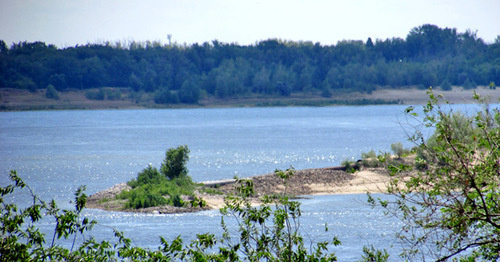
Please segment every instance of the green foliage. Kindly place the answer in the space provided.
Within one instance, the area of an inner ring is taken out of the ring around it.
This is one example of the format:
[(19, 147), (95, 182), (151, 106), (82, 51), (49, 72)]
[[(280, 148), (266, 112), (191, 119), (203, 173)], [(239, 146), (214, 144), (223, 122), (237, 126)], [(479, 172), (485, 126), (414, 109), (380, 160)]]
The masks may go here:
[[(331, 241), (320, 242), (307, 248), (300, 232), (300, 203), (291, 200), (284, 194), (274, 198), (263, 197), (261, 206), (252, 206), (249, 196), (229, 196), (225, 199), (226, 205), (220, 212), (224, 215), (220, 222), (224, 233), (220, 239), (211, 233), (197, 234), (197, 238), (186, 245), (179, 236), (170, 243), (160, 236), (160, 244), (156, 250), (132, 246), (132, 241), (116, 230), (114, 243), (107, 241), (98, 242), (92, 238), (86, 240), (79, 246), (75, 246), (76, 236), (81, 235), (90, 230), (97, 222), (82, 217), (81, 213), (85, 206), (86, 196), (83, 192), (85, 188), (81, 186), (75, 193), (75, 210), (60, 210), (54, 201), (47, 203), (37, 197), (17, 175), (15, 171), (10, 171), (11, 184), (0, 188), (1, 203), (0, 228), (2, 235), (0, 242), (0, 257), (2, 261), (263, 261), (336, 261), (336, 255), (328, 251), (329, 246), (341, 244), (335, 236)], [(26, 208), (19, 211), (15, 204), (6, 203), (3, 198), (15, 193), (13, 191), (26, 189), (34, 201)], [(45, 235), (40, 232), (37, 225), (45, 216), (53, 217), (56, 221), (52, 239), (49, 245)], [(224, 218), (233, 218), (237, 224), (237, 235), (232, 237), (232, 231), (226, 224)], [(284, 182), (293, 175), (294, 169), (283, 171), (277, 170), (276, 173)], [(72, 241), (73, 245), (68, 249), (58, 244), (61, 239)], [(252, 187), (250, 183), (242, 183), (239, 187)], [(203, 205), (203, 201), (195, 198), (197, 205)], [(243, 192), (254, 192), (249, 188), (239, 190)]]
[(409, 150), (404, 148), (402, 143), (400, 142), (395, 143), (391, 144), (391, 149), (397, 158), (399, 159), (410, 152)]
[(440, 85), (441, 90), (445, 91), (449, 91), (452, 90), (452, 87), (450, 83), (445, 79)]
[(203, 199), (202, 198), (194, 197), (190, 202), (191, 207), (198, 207), (203, 208), (207, 206), (207, 202)]
[[(453, 136), (452, 139), (464, 144), (470, 143), (474, 143), (474, 137), (479, 135), (480, 130), (474, 127), (473, 120), (472, 118), (466, 116), (460, 112), (451, 112), (448, 119), (445, 120), (450, 127), (454, 131), (449, 135)], [(425, 141), (426, 145), (425, 147), (420, 146), (416, 148), (417, 156), (417, 164), (420, 170), (427, 169), (427, 162), (439, 163), (442, 161), (439, 157), (439, 155), (434, 148), (439, 148), (439, 141), (438, 133), (435, 133)]]
[[(194, 253), (190, 246), (183, 247), (182, 239), (178, 237), (170, 243), (161, 238), (161, 243), (156, 251), (132, 246), (130, 239), (124, 237), (122, 233), (115, 230), (116, 242), (104, 241), (98, 242), (93, 238), (87, 239), (79, 246), (75, 246), (76, 238), (91, 230), (97, 222), (81, 216), (86, 202), (85, 187), (80, 187), (75, 193), (74, 210), (62, 210), (58, 208), (54, 200), (48, 203), (40, 199), (17, 175), (16, 171), (10, 171), (11, 184), (0, 188), (0, 231), (2, 236), (0, 240), (0, 261), (7, 261), (176, 261), (182, 259), (190, 260), (190, 255)], [(33, 200), (25, 209), (19, 209), (16, 204), (8, 203), (5, 198), (13, 194), (28, 193)], [(41, 233), (37, 226), (46, 218), (53, 218), (55, 222), (53, 236), (47, 239), (45, 234)], [(72, 243), (71, 248), (66, 248), (61, 245), (63, 241)]]
[(180, 102), (185, 103), (192, 104), (196, 104), (200, 98), (200, 90), (198, 81), (193, 80), (189, 79), (189, 80), (184, 81), (179, 92), (179, 98)]
[(466, 89), (473, 89), (477, 87), (477, 85), (474, 81), (469, 78), (468, 78), (463, 82), (462, 86)]
[(100, 88), (97, 90), (90, 90), (86, 92), (85, 93), (86, 98), (90, 100), (120, 100), (121, 98), (121, 93), (118, 89), (112, 88)]
[(120, 100), (121, 98), (121, 93), (118, 89), (112, 88), (106, 88), (105, 92), (107, 101), (108, 100)]
[(35, 92), (37, 88), (37, 85), (31, 78), (23, 77), (17, 80), (13, 83), (16, 88), (29, 90), (31, 92)]
[(122, 199), (128, 199), (126, 206), (127, 208), (131, 208), (135, 209), (166, 205), (170, 203), (160, 192), (161, 188), (152, 184), (151, 184), (141, 186), (129, 191), (125, 191), (121, 193), (118, 197)]
[(325, 87), (322, 91), (321, 94), (321, 96), (327, 98), (331, 98), (333, 94), (332, 93), (331, 89), (329, 87)]
[(189, 150), (187, 145), (180, 146), (176, 148), (167, 149), (166, 156), (162, 164), (160, 169), (162, 174), (170, 179), (173, 179), (179, 177), (183, 177), (187, 175), (188, 171), (186, 164), (189, 158)]
[[(224, 231), (218, 257), (222, 261), (231, 261), (243, 259), (245, 261), (336, 261), (337, 259), (334, 253), (328, 253), (328, 245), (339, 245), (340, 241), (334, 236), (331, 241), (318, 242), (315, 246), (311, 245), (310, 249), (306, 248), (303, 238), (300, 233), (300, 221), (301, 211), (299, 202), (289, 200), (286, 194), (286, 182), (294, 173), (293, 168), (283, 171), (277, 169), (274, 173), (283, 180), (285, 187), (284, 193), (276, 197), (265, 196), (261, 199), (263, 203), (258, 206), (254, 206), (249, 197), (253, 191), (252, 184), (240, 179), (237, 185), (237, 191), (248, 193), (237, 196), (229, 196), (225, 198), (225, 207), (220, 211), (224, 216), (220, 222)], [(236, 237), (225, 222), (224, 217), (234, 217), (238, 223)]]
[(138, 174), (137, 179), (134, 179), (126, 183), (133, 188), (135, 188), (139, 186), (150, 184), (159, 184), (165, 178), (158, 170), (158, 169), (150, 165), (148, 165), (148, 167)]
[(86, 98), (90, 100), (104, 100), (106, 96), (105, 90), (102, 88), (101, 88), (96, 91), (94, 90), (95, 91), (90, 90), (85, 93)]
[(184, 202), (179, 195), (174, 195), (172, 198), (172, 205), (176, 207), (180, 207), (184, 206)]
[(178, 95), (173, 93), (169, 90), (166, 88), (160, 88), (154, 95), (154, 99), (155, 103), (160, 104), (175, 104), (179, 103), (179, 97)]
[(362, 160), (362, 165), (365, 167), (373, 167), (371, 168), (383, 166), (383, 162), (381, 162), (375, 151), (373, 149), (368, 152), (364, 153), (361, 154)]
[(225, 193), (223, 192), (217, 188), (217, 185), (216, 188), (204, 187), (201, 189), (201, 192), (206, 193), (212, 195), (222, 195)]
[(388, 261), (389, 255), (385, 249), (381, 251), (376, 249), (372, 246), (369, 247), (365, 246), (364, 248), (363, 246), (363, 251), (364, 255), (362, 255), (362, 259), (358, 261), (361, 262), (384, 262)]
[(47, 98), (52, 99), (58, 100), (59, 99), (59, 95), (56, 89), (53, 85), (49, 84), (47, 87), (45, 95)]
[(161, 174), (157, 169), (151, 166), (149, 166), (137, 175), (137, 179), (133, 179), (127, 183), (133, 188), (128, 191), (124, 191), (118, 195), (118, 198), (128, 200), (126, 207), (135, 209), (166, 205), (181, 207), (185, 205), (180, 196), (193, 196), (196, 185), (189, 176), (178, 177), (170, 179)]
[[(429, 89), (429, 102), (424, 107), (424, 125), (436, 129), (431, 141), (426, 140), (418, 129), (410, 139), (419, 145), (419, 150), (425, 157), (418, 160), (426, 165), (426, 170), (408, 173), (408, 166), (390, 167), (392, 178), (388, 191), (396, 197), (396, 201), (378, 201), (392, 215), (402, 220), (404, 225), (398, 236), (403, 242), (409, 244), (402, 255), (406, 259), (414, 259), (418, 256), (431, 255), (438, 261), (442, 261), (463, 256), (459, 258), (464, 261), (481, 260), (496, 261), (500, 253), (500, 196), (500, 113), (498, 109), (491, 110), (487, 105), (483, 104), (483, 108), (473, 116), (467, 117), (441, 108), (438, 98)], [(477, 94), (473, 97), (479, 102), (485, 103)], [(409, 108), (408, 113), (414, 115), (413, 110)], [(377, 203), (370, 198), (372, 205)]]
[(353, 173), (360, 169), (360, 163), (347, 160), (344, 160), (341, 164), (344, 168), (345, 171), (349, 173)]
[[(75, 193), (74, 210), (60, 210), (54, 201), (47, 203), (34, 194), (31, 188), (24, 183), (15, 171), (11, 171), (9, 175), (12, 184), (0, 188), (0, 203), (1, 207), (0, 224), (0, 231), (2, 235), (0, 242), (0, 259), (3, 261), (37, 261), (47, 259), (56, 261), (63, 260), (73, 260), (81, 254), (83, 248), (75, 249), (75, 243), (76, 237), (91, 229), (97, 222), (81, 216), (81, 213), (85, 206), (87, 197), (84, 193), (85, 187), (79, 187)], [(32, 202), (27, 207), (20, 209), (14, 204), (6, 202), (4, 198), (18, 191), (31, 195)], [(42, 220), (44, 216), (49, 216), (53, 218), (55, 222), (54, 232), (49, 246), (46, 246), (47, 240), (45, 235), (38, 230), (37, 226)], [(60, 239), (69, 240), (72, 244), (71, 249), (65, 249), (58, 244)], [(107, 249), (104, 241), (100, 246), (101, 250)], [(83, 244), (88, 245), (92, 240), (88, 240)]]
[[(74, 89), (92, 89), (106, 87), (126, 87), (131, 91), (155, 94), (154, 101), (159, 104), (198, 103), (202, 93), (211, 98), (225, 99), (256, 96), (272, 98), (306, 94), (322, 95), (326, 99), (341, 90), (369, 93), (379, 87), (396, 88), (415, 86), (423, 88), (440, 85), (445, 91), (449, 85), (473, 88), (478, 85), (487, 86), (492, 82), (499, 83), (498, 43), (486, 43), (472, 31), (460, 32), (452, 28), (440, 28), (434, 25), (426, 24), (412, 29), (406, 38), (390, 38), (367, 42), (347, 40), (330, 45), (318, 45), (305, 41), (295, 42), (272, 39), (265, 40), (246, 46), (215, 41), (189, 45), (163, 44), (156, 42), (144, 42), (89, 44), (59, 49), (41, 42), (30, 43), (26, 42), (15, 43), (9, 48), (5, 45), (0, 45), (5, 50), (0, 53), (0, 87), (13, 87), (34, 91), (52, 84), (59, 91)], [(108, 100), (119, 99), (117, 94), (105, 94)], [(103, 99), (101, 94), (89, 94), (90, 99)]]
[[(126, 207), (135, 209), (142, 208), (165, 205), (172, 205), (177, 207), (181, 207), (185, 204), (180, 196), (193, 196), (196, 185), (187, 174), (186, 164), (188, 160), (188, 156), (189, 150), (187, 146), (178, 146), (180, 147), (168, 149), (160, 171), (156, 168), (150, 165), (139, 173), (136, 178), (126, 183), (133, 188), (131, 190), (122, 192), (117, 198), (128, 200)], [(194, 203), (199, 206), (204, 205), (201, 198)]]

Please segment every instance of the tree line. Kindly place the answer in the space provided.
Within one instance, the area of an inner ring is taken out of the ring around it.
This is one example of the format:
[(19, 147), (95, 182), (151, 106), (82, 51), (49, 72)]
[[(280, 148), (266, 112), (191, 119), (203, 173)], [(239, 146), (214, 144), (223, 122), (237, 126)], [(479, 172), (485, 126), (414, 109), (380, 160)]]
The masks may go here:
[(273, 39), (258, 42), (252, 45), (239, 45), (235, 43), (223, 43), (216, 40), (199, 44), (185, 45), (154, 42), (122, 42), (79, 45), (63, 48), (41, 42), (24, 42), (14, 43), (9, 47), (0, 39), (0, 86), (30, 90), (45, 89), (50, 85), (59, 91), (74, 89), (82, 90), (105, 87), (117, 87), (128, 88), (133, 92), (153, 93), (157, 103), (197, 103), (202, 96), (225, 99), (254, 96), (289, 96), (294, 93), (320, 94), (328, 98), (337, 92), (359, 91), (369, 93), (378, 88), (400, 88), (410, 86), (422, 88), (433, 86), (449, 89), (453, 86), (462, 86), (468, 88), (500, 82), (500, 36), (491, 44), (486, 43), (472, 31), (460, 32), (453, 28), (442, 28), (429, 24), (412, 28), (405, 38), (354, 40), (339, 41), (336, 45), (325, 45), (304, 41), (297, 42)]

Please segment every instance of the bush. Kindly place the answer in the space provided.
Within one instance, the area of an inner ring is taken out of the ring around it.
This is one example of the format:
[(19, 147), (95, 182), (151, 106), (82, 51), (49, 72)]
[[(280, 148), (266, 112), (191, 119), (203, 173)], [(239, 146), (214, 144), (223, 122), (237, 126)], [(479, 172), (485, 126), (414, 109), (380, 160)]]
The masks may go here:
[(47, 87), (45, 95), (47, 98), (52, 99), (58, 100), (59, 99), (59, 95), (56, 89), (53, 85), (49, 84)]
[(196, 185), (187, 174), (186, 164), (188, 160), (188, 156), (189, 150), (187, 146), (180, 146), (177, 148), (171, 148), (167, 150), (165, 158), (160, 171), (156, 168), (150, 165), (138, 174), (136, 179), (131, 180), (127, 184), (132, 187), (132, 190), (123, 192), (117, 197), (120, 199), (128, 199), (126, 206), (128, 208), (144, 208), (165, 205), (172, 205), (178, 207), (184, 206), (181, 196), (194, 196), (194, 192)]
[(469, 89), (473, 89), (477, 87), (477, 85), (474, 81), (469, 78), (467, 78), (462, 85), (464, 87), (462, 88)]
[(377, 155), (373, 149), (369, 151), (369, 152), (361, 154), (363, 167), (364, 166), (367, 167), (377, 167), (381, 166), (381, 163), (378, 158)]
[(152, 165), (148, 165), (148, 167), (138, 174), (137, 179), (134, 179), (128, 182), (127, 184), (133, 188), (147, 184), (158, 184), (160, 183), (162, 178), (164, 178), (156, 168), (151, 166)]
[(182, 199), (179, 195), (175, 195), (172, 199), (172, 202), (173, 206), (177, 207), (181, 207), (184, 206), (184, 203)]
[(348, 160), (344, 160), (341, 164), (343, 166), (345, 171), (349, 173), (353, 173), (360, 169), (359, 163), (357, 161), (356, 163)]
[(100, 88), (100, 89), (96, 91), (92, 91), (90, 90), (85, 93), (86, 98), (90, 100), (104, 100), (106, 95), (104, 89)]
[(401, 142), (399, 142), (391, 144), (391, 149), (396, 157), (399, 159), (410, 152), (409, 150), (404, 148)]
[(179, 101), (179, 96), (176, 94), (174, 94), (169, 90), (165, 88), (159, 90), (155, 93), (154, 98), (155, 103), (160, 104), (178, 104), (180, 100)]
[(28, 90), (33, 93), (34, 92), (35, 92), (38, 86), (37, 85), (31, 78), (21, 77), (21, 78), (15, 81), (14, 84), (15, 87), (20, 89), (24, 89)]
[(324, 88), (321, 93), (321, 96), (327, 98), (331, 98), (333, 94), (332, 93), (331, 89), (329, 88)]
[(175, 178), (171, 180), (160, 174), (156, 168), (149, 167), (139, 174), (138, 178), (128, 182), (128, 184), (134, 188), (128, 191), (124, 191), (116, 198), (123, 199), (128, 199), (127, 208), (144, 208), (165, 205), (170, 205), (180, 207), (184, 205), (180, 196), (194, 196), (194, 192), (196, 185), (189, 176)]
[(450, 83), (446, 80), (444, 80), (440, 85), (441, 90), (445, 91), (449, 91), (452, 90), (452, 87)]
[(157, 206), (165, 205), (169, 203), (168, 200), (159, 193), (157, 188), (152, 185), (144, 185), (129, 191), (124, 191), (117, 197), (124, 199), (129, 199), (125, 207), (130, 208), (136, 209)]
[(106, 99), (109, 100), (120, 100), (121, 98), (121, 93), (118, 89), (110, 88), (108, 90), (107, 88), (105, 92), (106, 96)]

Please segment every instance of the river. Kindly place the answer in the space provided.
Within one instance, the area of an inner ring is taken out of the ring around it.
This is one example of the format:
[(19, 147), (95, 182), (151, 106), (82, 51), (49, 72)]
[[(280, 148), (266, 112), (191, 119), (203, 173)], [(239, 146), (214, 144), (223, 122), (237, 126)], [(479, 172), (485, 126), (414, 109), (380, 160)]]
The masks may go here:
[[(69, 202), (78, 186), (86, 185), (88, 195), (133, 178), (149, 164), (159, 167), (167, 149), (187, 144), (191, 152), (188, 164), (189, 172), (195, 182), (259, 175), (292, 166), (297, 169), (326, 167), (339, 165), (343, 160), (358, 160), (362, 153), (373, 149), (377, 151), (390, 151), (390, 145), (395, 142), (401, 142), (407, 147), (413, 146), (407, 141), (407, 133), (413, 130), (404, 113), (405, 105), (381, 105), (373, 106), (253, 108), (207, 109), (55, 111), (0, 112), (0, 185), (8, 184), (8, 171), (14, 169), (44, 200), (55, 199), (62, 208), (71, 208)], [(319, 241), (337, 236), (343, 245), (331, 249), (343, 261), (354, 261), (360, 258), (362, 246), (372, 244), (376, 247), (387, 249), (395, 261), (400, 249), (394, 241), (394, 233), (400, 226), (397, 221), (383, 216), (381, 210), (374, 210), (366, 205), (366, 195), (336, 195), (332, 196), (315, 196), (301, 200), (303, 209), (302, 228), (308, 239)], [(122, 231), (137, 245), (152, 248), (158, 246), (160, 235), (171, 241), (179, 234), (186, 240), (193, 239), (197, 233), (220, 232), (220, 216), (217, 210), (188, 214), (166, 215), (152, 215), (110, 212), (87, 209), (85, 215), (98, 220), (99, 224), (87, 236), (92, 235), (99, 239), (113, 239), (112, 227)], [(15, 194), (11, 200), (21, 205), (28, 201), (26, 194)], [(49, 231), (54, 221), (44, 221), (42, 227)], [(328, 232), (323, 232), (325, 222), (329, 228)]]

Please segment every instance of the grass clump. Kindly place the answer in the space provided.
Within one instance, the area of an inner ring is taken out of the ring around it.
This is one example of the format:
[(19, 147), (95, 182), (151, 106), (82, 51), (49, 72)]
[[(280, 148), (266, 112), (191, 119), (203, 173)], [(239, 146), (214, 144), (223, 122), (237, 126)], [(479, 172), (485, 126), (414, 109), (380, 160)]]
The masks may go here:
[(349, 173), (354, 173), (360, 169), (360, 167), (361, 167), (359, 162), (350, 161), (348, 160), (344, 160), (341, 164), (344, 168), (345, 171)]
[(373, 149), (368, 152), (364, 153), (361, 154), (362, 159), (362, 163), (363, 167), (366, 167), (373, 168), (382, 166), (382, 164), (380, 161), (378, 156), (374, 150)]

